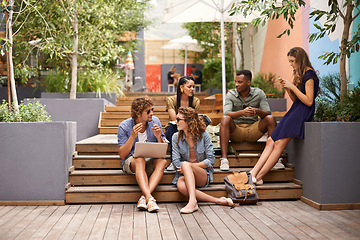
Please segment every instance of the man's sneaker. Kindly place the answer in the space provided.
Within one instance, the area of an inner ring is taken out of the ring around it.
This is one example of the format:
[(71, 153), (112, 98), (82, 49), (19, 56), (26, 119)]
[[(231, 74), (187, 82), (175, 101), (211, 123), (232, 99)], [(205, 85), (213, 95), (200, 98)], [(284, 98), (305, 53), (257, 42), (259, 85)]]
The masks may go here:
[(279, 158), (278, 162), (276, 163), (272, 169), (275, 170), (281, 170), (285, 169), (285, 167), (283, 163), (282, 162), (283, 158)]
[(175, 171), (176, 170), (174, 165), (172, 164), (174, 163), (170, 163), (170, 165), (165, 169), (168, 171)]
[(156, 200), (152, 197), (150, 198), (149, 199), (147, 204), (147, 208), (148, 212), (155, 212), (159, 210), (159, 208), (157, 204), (156, 205)]
[(224, 171), (228, 171), (229, 169), (229, 163), (228, 159), (224, 158), (220, 158), (221, 163), (220, 164), (220, 170)]
[(143, 196), (142, 195), (138, 201), (137, 208), (140, 210), (147, 210), (146, 200), (147, 199)]

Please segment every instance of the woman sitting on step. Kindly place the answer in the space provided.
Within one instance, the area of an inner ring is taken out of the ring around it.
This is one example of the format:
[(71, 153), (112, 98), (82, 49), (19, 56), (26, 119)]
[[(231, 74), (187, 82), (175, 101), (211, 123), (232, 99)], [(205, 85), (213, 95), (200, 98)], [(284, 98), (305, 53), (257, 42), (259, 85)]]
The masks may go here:
[(200, 191), (195, 187), (205, 187), (213, 181), (213, 177), (215, 158), (213, 147), (209, 134), (206, 130), (206, 125), (199, 117), (195, 110), (189, 107), (180, 107), (176, 118), (177, 128), (179, 132), (175, 133), (172, 138), (172, 163), (177, 169), (172, 183), (177, 185), (178, 190), (184, 195), (189, 198), (187, 205), (181, 209), (180, 213), (191, 213), (197, 211), (198, 209), (197, 201), (203, 201), (210, 202), (222, 205), (234, 206), (233, 201), (229, 198), (222, 197), (220, 198), (216, 198)]
[(256, 185), (261, 185), (263, 182), (262, 178), (277, 162), (284, 149), (291, 139), (295, 137), (300, 139), (304, 138), (304, 123), (312, 120), (315, 110), (315, 99), (317, 95), (319, 87), (319, 80), (312, 66), (308, 56), (304, 49), (299, 47), (294, 47), (286, 54), (291, 67), (293, 68), (293, 81), (291, 82), (283, 78), (279, 78), (281, 86), (286, 90), (293, 102), (291, 108), (281, 120), (267, 140), (265, 148), (254, 168), (250, 171), (253, 181)]
[[(184, 76), (179, 79), (177, 87), (177, 93), (173, 96), (167, 97), (166, 102), (166, 109), (169, 115), (170, 122), (165, 128), (166, 130), (165, 135), (171, 144), (172, 137), (174, 133), (178, 131), (176, 124), (176, 115), (180, 107), (189, 107), (194, 108), (197, 113), (199, 112), (200, 104), (200, 100), (196, 97), (194, 97), (194, 89), (195, 85), (194, 82), (194, 78), (190, 76)], [(170, 164), (167, 169), (169, 171), (175, 171), (174, 165)]]

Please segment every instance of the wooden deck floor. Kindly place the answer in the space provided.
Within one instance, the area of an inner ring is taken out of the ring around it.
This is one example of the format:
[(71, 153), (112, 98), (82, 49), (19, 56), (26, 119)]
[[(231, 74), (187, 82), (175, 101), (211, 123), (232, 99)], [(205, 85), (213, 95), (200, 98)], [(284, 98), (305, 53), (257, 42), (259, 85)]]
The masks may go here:
[(242, 206), (232, 209), (226, 207), (210, 204), (200, 203), (200, 210), (194, 214), (186, 215), (179, 214), (179, 209), (185, 204), (181, 203), (159, 204), (161, 210), (157, 213), (150, 213), (136, 210), (136, 204), (98, 205), (34, 206), (0, 206), (0, 240), (17, 239), (23, 240), (30, 239), (112, 239), (227, 239), (355, 239), (360, 239), (360, 210), (326, 211), (319, 211), (300, 201), (266, 201), (259, 202), (257, 206)]

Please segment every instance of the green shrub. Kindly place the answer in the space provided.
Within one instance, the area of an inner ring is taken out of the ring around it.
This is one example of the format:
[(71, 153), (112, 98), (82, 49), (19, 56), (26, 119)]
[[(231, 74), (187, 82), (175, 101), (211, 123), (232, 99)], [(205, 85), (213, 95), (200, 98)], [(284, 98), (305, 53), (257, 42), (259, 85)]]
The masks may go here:
[[(116, 75), (111, 69), (79, 69), (78, 73), (77, 82), (77, 92), (115, 92), (121, 95), (122, 91), (119, 78)], [(47, 92), (58, 92), (62, 93), (66, 92), (70, 92), (71, 85), (71, 75), (68, 71), (56, 70), (45, 77), (45, 78), (41, 85), (45, 90)]]
[(119, 79), (114, 72), (110, 69), (88, 69), (84, 70), (81, 70), (78, 72), (77, 89), (78, 92), (99, 92), (97, 93), (106, 92), (115, 92), (120, 95), (122, 95), (122, 90), (119, 81)]
[(267, 74), (263, 73), (257, 73), (253, 78), (251, 82), (251, 86), (256, 87), (261, 89), (267, 94), (269, 98), (283, 98), (284, 96), (284, 89), (280, 90), (274, 86), (276, 75), (271, 73)]
[(332, 121), (351, 122), (360, 121), (360, 83), (355, 87), (353, 92), (345, 94), (343, 101), (340, 101), (340, 74), (331, 74), (322, 78), (321, 77), (320, 86), (321, 91), (319, 95), (316, 100), (316, 109), (315, 113), (314, 120), (319, 122), (322, 121)]
[(44, 88), (46, 92), (57, 92), (61, 93), (70, 92), (71, 76), (69, 72), (58, 69), (54, 71), (49, 73), (40, 84), (42, 88)]
[(10, 109), (8, 104), (4, 99), (2, 103), (0, 106), (0, 122), (50, 122), (51, 118), (49, 114), (45, 111), (45, 106), (36, 101), (33, 103), (30, 102), (25, 105), (23, 101), (19, 104), (19, 110), (17, 114), (16, 112), (15, 114), (13, 104)]
[[(214, 59), (209, 59), (205, 62), (203, 70), (202, 69), (203, 77), (202, 90), (205, 90), (209, 88), (222, 89), (222, 65), (221, 58), (218, 58)], [(234, 84), (234, 80), (232, 76), (231, 77), (231, 72), (230, 65), (226, 63), (226, 76), (227, 88), (233, 88)]]

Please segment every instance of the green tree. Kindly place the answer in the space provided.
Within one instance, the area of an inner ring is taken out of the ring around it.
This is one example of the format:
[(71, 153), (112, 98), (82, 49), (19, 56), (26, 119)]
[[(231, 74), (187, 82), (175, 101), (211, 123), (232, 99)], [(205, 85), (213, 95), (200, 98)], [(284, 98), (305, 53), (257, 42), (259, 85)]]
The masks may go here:
[[(195, 61), (202, 59), (206, 59), (208, 63), (206, 63), (204, 67), (208, 73), (204, 75), (204, 80), (209, 82), (204, 86), (211, 87), (221, 88), (221, 61), (220, 62), (220, 66), (219, 73), (217, 73), (218, 56), (221, 50), (220, 22), (196, 22), (192, 23), (186, 23), (181, 26), (188, 30), (190, 36), (198, 41), (198, 42), (205, 51), (195, 54)], [(236, 72), (235, 65), (235, 47), (237, 43), (234, 40), (236, 34), (240, 33), (244, 29), (244, 25), (237, 24), (235, 27), (233, 23), (226, 22), (224, 23), (225, 29), (225, 53), (226, 63), (231, 62), (231, 70), (227, 74), (227, 80), (232, 80)], [(220, 78), (216, 76), (212, 76), (212, 74), (220, 74)], [(241, 49), (242, 46), (237, 46)], [(220, 82), (216, 83), (218, 79)]]
[(146, 27), (150, 22), (145, 18), (144, 13), (148, 6), (148, 1), (126, 0), (91, 0), (87, 1), (79, 0), (58, 0), (54, 1), (38, 0), (37, 4), (32, 12), (27, 15), (21, 15), (17, 24), (22, 24), (25, 31), (20, 31), (16, 36), (17, 50), (25, 53), (27, 42), (37, 40), (32, 51), (40, 51), (49, 57), (44, 61), (39, 63), (40, 68), (46, 64), (50, 64), (59, 68), (64, 71), (71, 71), (71, 98), (75, 98), (76, 94), (76, 80), (78, 68), (91, 68), (106, 69), (114, 67), (119, 55), (135, 48), (136, 41), (121, 42), (120, 37), (130, 31), (136, 32), (142, 28)]
[[(330, 52), (324, 54), (318, 57), (324, 60), (325, 64), (336, 63), (340, 57), (341, 96), (342, 101), (347, 91), (346, 64), (346, 57), (350, 57), (351, 53), (358, 52), (359, 50), (360, 36), (360, 26), (358, 26), (357, 31), (350, 35), (350, 27), (354, 20), (360, 13), (360, 0), (346, 0), (342, 1), (338, 0), (329, 0), (327, 5), (331, 8), (329, 12), (320, 10), (316, 10), (310, 13), (310, 18), (314, 18), (315, 21), (321, 18), (326, 18), (326, 21), (323, 27), (316, 24), (314, 25), (318, 30), (318, 32), (310, 34), (309, 37), (310, 42), (314, 41), (325, 36), (325, 34), (329, 34), (335, 31), (339, 17), (343, 20), (344, 26), (340, 43), (340, 53)], [(256, 26), (261, 23), (266, 24), (264, 23), (270, 19), (277, 19), (282, 16), (287, 22), (290, 28), (284, 30), (279, 36), (280, 37), (284, 34), (289, 34), (294, 25), (295, 15), (299, 8), (305, 6), (305, 1), (301, 0), (283, 0), (281, 5), (277, 4), (277, 0), (246, 0), (242, 1), (239, 1), (231, 7), (231, 14), (237, 14), (241, 12), (245, 15), (255, 10), (261, 11), (261, 14), (259, 18), (253, 20), (252, 24)], [(359, 10), (357, 14), (353, 15), (355, 9)]]

